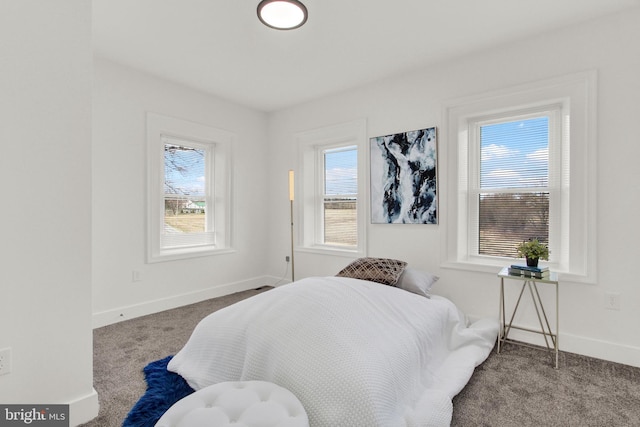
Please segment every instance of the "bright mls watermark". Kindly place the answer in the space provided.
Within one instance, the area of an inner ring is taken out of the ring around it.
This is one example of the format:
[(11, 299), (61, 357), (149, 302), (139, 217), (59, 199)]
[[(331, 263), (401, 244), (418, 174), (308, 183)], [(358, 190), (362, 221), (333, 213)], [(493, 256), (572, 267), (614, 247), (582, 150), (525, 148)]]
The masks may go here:
[(9, 405), (4, 405), (0, 404), (0, 427), (32, 426), (41, 427), (69, 427), (69, 405), (19, 405), (15, 404)]

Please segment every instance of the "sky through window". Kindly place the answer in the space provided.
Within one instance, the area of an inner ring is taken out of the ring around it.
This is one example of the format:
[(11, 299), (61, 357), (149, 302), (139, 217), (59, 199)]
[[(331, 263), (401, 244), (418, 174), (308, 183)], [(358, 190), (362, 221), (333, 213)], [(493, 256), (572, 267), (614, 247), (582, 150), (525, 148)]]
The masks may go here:
[(544, 187), (548, 186), (549, 170), (548, 164), (549, 136), (549, 121), (547, 116), (522, 120), (486, 125), (481, 125), (481, 169), (480, 184), (481, 188), (503, 188)]

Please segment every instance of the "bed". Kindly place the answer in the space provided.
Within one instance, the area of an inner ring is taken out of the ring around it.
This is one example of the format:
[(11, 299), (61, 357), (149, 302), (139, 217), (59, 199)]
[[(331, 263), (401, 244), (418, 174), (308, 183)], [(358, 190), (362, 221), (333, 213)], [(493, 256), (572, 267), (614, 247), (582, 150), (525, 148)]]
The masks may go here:
[(359, 278), (353, 275), (306, 278), (257, 295), (215, 312), (200, 322), (183, 348), (169, 361), (168, 370), (180, 374), (195, 391), (219, 382), (260, 380), (272, 382), (289, 390), (303, 403), (312, 427), (359, 426), (445, 426), (450, 424), (453, 410), (452, 399), (467, 383), (476, 367), (486, 359), (496, 340), (498, 327), (496, 320), (486, 319), (468, 325), (463, 314), (450, 300), (423, 292), (408, 291), (397, 286)]

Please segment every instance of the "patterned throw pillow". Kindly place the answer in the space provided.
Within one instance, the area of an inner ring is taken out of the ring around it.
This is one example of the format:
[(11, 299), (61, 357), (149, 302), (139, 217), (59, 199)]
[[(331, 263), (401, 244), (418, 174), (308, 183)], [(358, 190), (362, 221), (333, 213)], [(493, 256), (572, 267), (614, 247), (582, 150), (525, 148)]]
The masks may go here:
[(377, 258), (367, 257), (355, 260), (337, 274), (340, 277), (346, 277), (376, 282), (391, 286), (395, 286), (407, 263), (399, 260), (384, 258)]

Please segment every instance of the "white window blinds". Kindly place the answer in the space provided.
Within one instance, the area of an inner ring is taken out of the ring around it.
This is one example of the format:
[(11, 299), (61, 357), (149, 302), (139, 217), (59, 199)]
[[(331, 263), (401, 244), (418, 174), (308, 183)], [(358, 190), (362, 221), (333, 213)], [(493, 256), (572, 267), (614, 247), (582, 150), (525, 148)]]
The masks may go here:
[(479, 185), (475, 194), (478, 210), (477, 220), (478, 254), (482, 255), (506, 257), (518, 257), (516, 247), (520, 242), (534, 238), (549, 244), (549, 217), (550, 199), (549, 176), (549, 129), (550, 117), (544, 114), (532, 117), (516, 118), (512, 117), (477, 123), (477, 130), (480, 152)]
[(211, 184), (208, 171), (210, 166), (212, 151), (211, 145), (194, 142), (163, 135), (162, 139), (164, 148), (164, 224), (161, 241), (162, 247), (168, 248), (210, 245), (215, 244), (215, 236), (212, 229), (210, 198), (208, 195)]
[(357, 146), (352, 146), (323, 150), (323, 225), (323, 236), (324, 244), (342, 246), (357, 246), (357, 192), (358, 188), (357, 173)]

